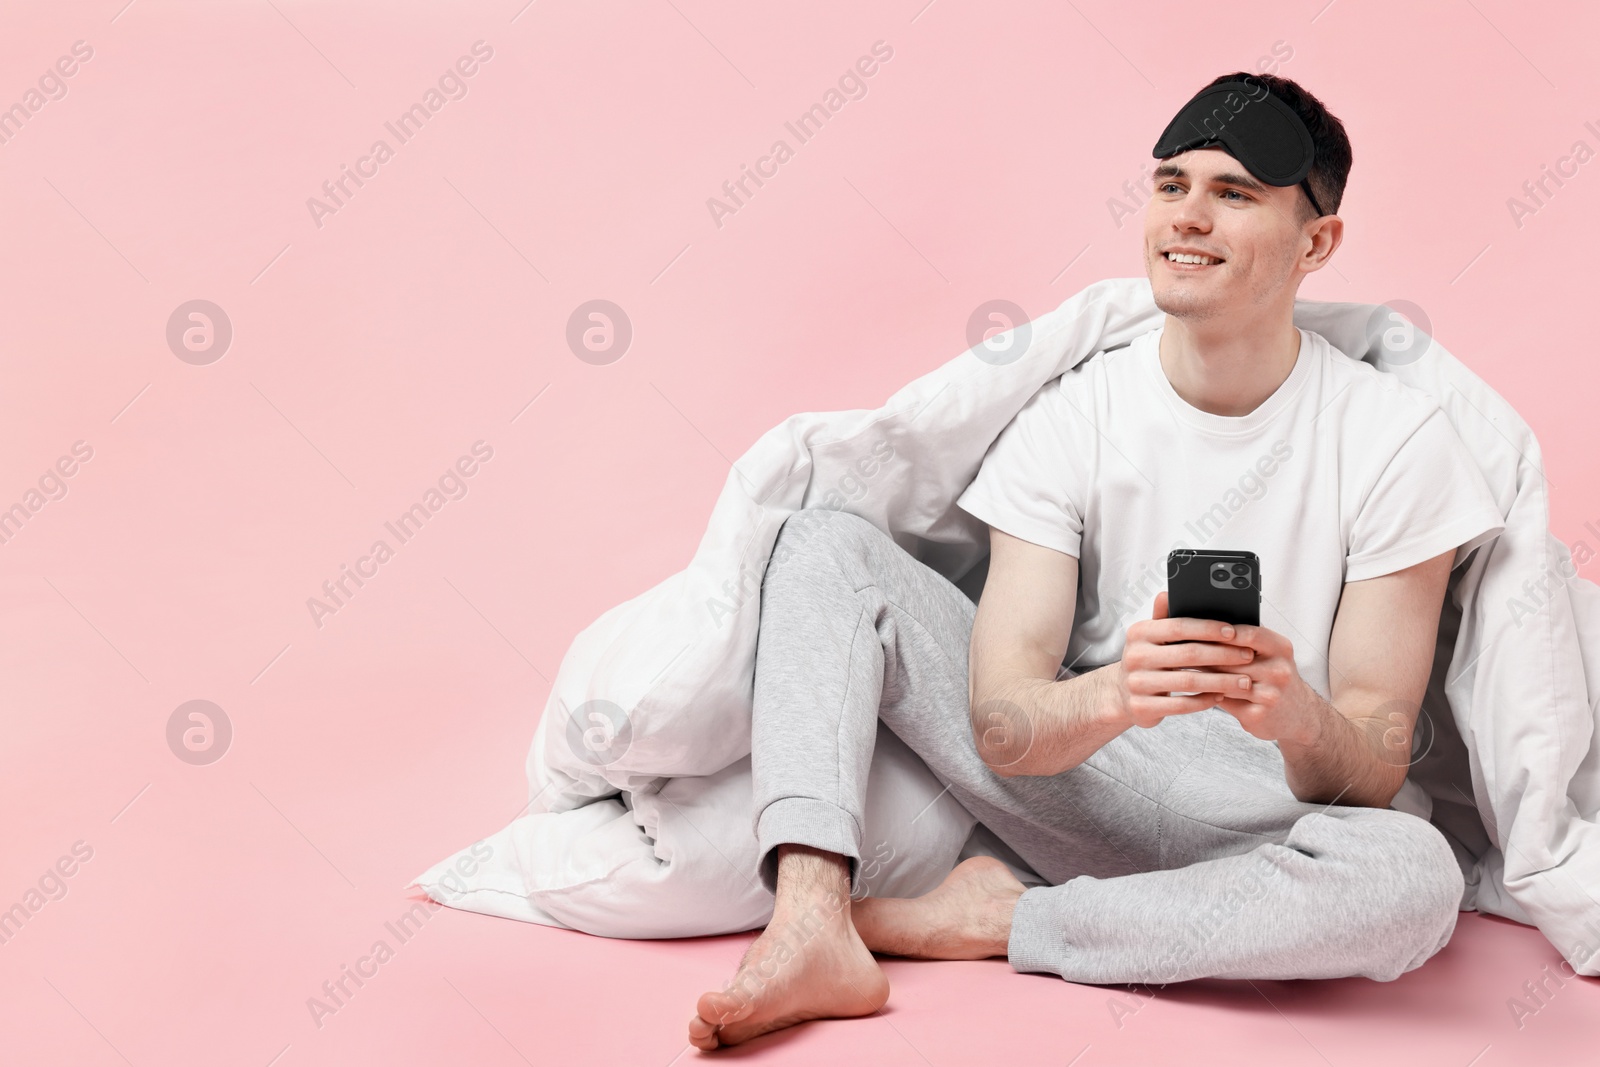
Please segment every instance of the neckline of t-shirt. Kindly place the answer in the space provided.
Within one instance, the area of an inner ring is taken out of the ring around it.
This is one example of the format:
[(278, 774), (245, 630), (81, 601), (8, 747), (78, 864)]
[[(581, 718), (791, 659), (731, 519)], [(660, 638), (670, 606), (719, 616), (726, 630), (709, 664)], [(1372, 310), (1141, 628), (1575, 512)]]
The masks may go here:
[(1218, 436), (1237, 436), (1257, 432), (1279, 414), (1300, 390), (1311, 374), (1316, 354), (1316, 335), (1296, 326), (1301, 340), (1295, 363), (1290, 374), (1269, 397), (1249, 413), (1241, 416), (1225, 416), (1204, 411), (1193, 406), (1179, 395), (1166, 375), (1159, 358), (1159, 344), (1165, 325), (1154, 328), (1140, 339), (1144, 347), (1140, 355), (1158, 390), (1175, 416), (1196, 429)]

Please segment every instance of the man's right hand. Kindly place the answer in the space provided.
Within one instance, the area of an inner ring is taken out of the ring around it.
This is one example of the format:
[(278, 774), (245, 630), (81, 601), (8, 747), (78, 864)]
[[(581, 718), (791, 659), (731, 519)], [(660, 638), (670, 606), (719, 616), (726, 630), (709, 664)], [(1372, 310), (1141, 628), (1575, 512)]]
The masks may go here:
[(1249, 697), (1251, 680), (1248, 675), (1227, 673), (1227, 668), (1251, 662), (1253, 651), (1220, 641), (1232, 635), (1233, 627), (1218, 620), (1168, 617), (1167, 592), (1156, 594), (1152, 619), (1136, 621), (1127, 629), (1123, 654), (1110, 679), (1120, 719), (1127, 725), (1151, 728), (1169, 715), (1191, 713), (1217, 705), (1219, 696)]

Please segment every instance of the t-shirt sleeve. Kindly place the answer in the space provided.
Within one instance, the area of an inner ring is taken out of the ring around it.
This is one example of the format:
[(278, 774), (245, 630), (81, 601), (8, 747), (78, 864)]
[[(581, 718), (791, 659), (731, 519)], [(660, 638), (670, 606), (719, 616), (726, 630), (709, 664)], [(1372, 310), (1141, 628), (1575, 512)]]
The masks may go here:
[(956, 500), (958, 506), (993, 527), (1018, 538), (1077, 557), (1080, 551), (1083, 527), (1083, 502), (1086, 498), (1088, 459), (1083, 453), (1082, 432), (1087, 426), (1086, 397), (1075, 402), (1064, 392), (1062, 379), (1051, 379), (1028, 401), (990, 446), (974, 479)]
[(1353, 523), (1346, 561), (1345, 582), (1358, 581), (1396, 572), (1456, 547), (1452, 567), (1460, 564), (1472, 550), (1505, 530), (1504, 518), (1478, 466), (1442, 408), (1435, 408), (1392, 456), (1365, 499)]

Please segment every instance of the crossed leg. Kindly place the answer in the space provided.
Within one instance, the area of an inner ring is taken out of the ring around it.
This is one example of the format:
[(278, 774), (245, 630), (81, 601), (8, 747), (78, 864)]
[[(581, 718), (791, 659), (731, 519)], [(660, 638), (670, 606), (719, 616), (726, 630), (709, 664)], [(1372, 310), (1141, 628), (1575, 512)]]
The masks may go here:
[[(772, 922), (752, 945), (726, 989), (703, 994), (688, 1028), (691, 1043), (708, 1050), (808, 1019), (872, 1014), (887, 1001), (888, 983), (871, 953), (953, 959), (1007, 956), (1018, 971), (1047, 971), (1078, 982), (1166, 982), (1198, 977), (1306, 978), (1363, 975), (1385, 982), (1421, 964), (1449, 940), (1462, 890), (1461, 871), (1439, 832), (1421, 819), (1391, 810), (1303, 805), (1288, 792), (1276, 747), (1249, 737), (1228, 714), (1215, 708), (1119, 735), (1078, 768), (1049, 778), (1000, 777), (978, 758), (967, 710), (966, 654), (975, 607), (959, 590), (856, 515), (799, 513), (811, 526), (786, 523), (764, 580), (755, 679), (752, 758), (759, 876), (776, 897)], [(1051, 884), (1025, 889), (1000, 861), (978, 857), (963, 863), (935, 890), (914, 900), (862, 899), (861, 844), (866, 780), (879, 718), (950, 788), (951, 794)]]

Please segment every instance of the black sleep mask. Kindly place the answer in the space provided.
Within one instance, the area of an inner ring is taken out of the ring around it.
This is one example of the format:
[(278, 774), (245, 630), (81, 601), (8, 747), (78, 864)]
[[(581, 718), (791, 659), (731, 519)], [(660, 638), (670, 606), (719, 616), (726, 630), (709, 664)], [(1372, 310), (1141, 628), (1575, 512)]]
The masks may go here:
[(1236, 79), (1205, 88), (1186, 103), (1165, 129), (1152, 152), (1158, 160), (1193, 149), (1221, 146), (1263, 183), (1280, 188), (1301, 184), (1319, 217), (1324, 214), (1305, 180), (1315, 162), (1315, 146), (1310, 132), (1298, 114), (1262, 82), (1254, 79)]

